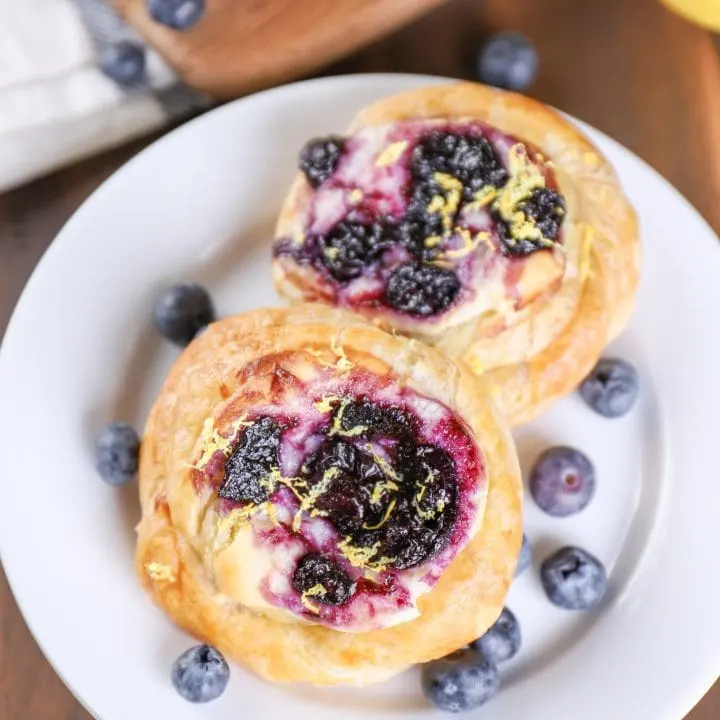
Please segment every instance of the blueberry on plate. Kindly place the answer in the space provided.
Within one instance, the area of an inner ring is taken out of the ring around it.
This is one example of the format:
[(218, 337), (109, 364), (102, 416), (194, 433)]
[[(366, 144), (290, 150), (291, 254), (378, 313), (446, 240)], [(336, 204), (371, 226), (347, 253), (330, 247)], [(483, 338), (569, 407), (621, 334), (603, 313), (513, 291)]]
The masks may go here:
[(528, 38), (518, 32), (504, 32), (493, 36), (481, 47), (477, 60), (477, 74), (481, 82), (497, 87), (511, 90), (520, 91), (529, 87), (536, 75), (538, 67), (538, 57), (536, 49)]
[(542, 562), (540, 572), (541, 582), (549, 600), (558, 607), (571, 610), (584, 610), (596, 606), (603, 598), (607, 589), (607, 575), (605, 569), (599, 560), (586, 551), (576, 547), (568, 546), (562, 548)]
[(526, 534), (523, 532), (522, 544), (517, 563), (515, 574), (516, 577), (523, 573), (530, 565), (532, 560), (532, 546)]
[(147, 11), (154, 20), (175, 30), (187, 30), (197, 23), (203, 15), (205, 10), (205, 0), (147, 0)]
[(137, 433), (129, 424), (121, 422), (115, 422), (102, 429), (96, 439), (95, 450), (95, 462), (97, 471), (105, 482), (113, 486), (121, 486), (134, 477), (138, 469), (140, 441)]
[(145, 50), (143, 46), (137, 43), (128, 41), (123, 41), (106, 47), (101, 53), (99, 59), (99, 67), (104, 74), (119, 84), (125, 86), (136, 86), (142, 84), (145, 79)]
[(600, 360), (596, 366), (580, 385), (580, 394), (583, 400), (594, 410), (601, 415), (608, 418), (615, 418), (625, 415), (635, 404), (639, 391), (639, 376), (634, 367), (627, 362), (619, 359), (605, 358)]
[(422, 667), (422, 689), (428, 700), (439, 709), (455, 713), (469, 711), (479, 707), (496, 695), (500, 684), (500, 678), (496, 665), (480, 652), (471, 648), (466, 648), (455, 652), (448, 656), (431, 662)]
[(557, 517), (564, 517), (577, 513), (586, 507), (594, 495), (595, 487), (595, 473), (593, 465), (583, 453), (573, 448), (561, 446), (551, 448), (542, 453), (531, 470), (529, 481), (530, 492), (537, 505), (548, 514)]
[(154, 310), (154, 320), (157, 330), (167, 339), (180, 346), (185, 346), (206, 326), (213, 321), (215, 317), (213, 303), (207, 291), (199, 285), (191, 283), (183, 283), (171, 287), (164, 291), (157, 299)]
[(514, 614), (507, 608), (503, 608), (502, 612), (493, 626), (481, 637), (470, 644), (471, 648), (481, 651), (485, 657), (495, 663), (501, 663), (510, 659), (516, 655), (521, 645), (521, 634), (519, 624)]
[(211, 701), (219, 697), (226, 689), (229, 679), (229, 666), (220, 652), (216, 649), (206, 644), (202, 644), (191, 648), (179, 656), (173, 664), (171, 671), (171, 681), (178, 693), (185, 699), (194, 703), (203, 703)]

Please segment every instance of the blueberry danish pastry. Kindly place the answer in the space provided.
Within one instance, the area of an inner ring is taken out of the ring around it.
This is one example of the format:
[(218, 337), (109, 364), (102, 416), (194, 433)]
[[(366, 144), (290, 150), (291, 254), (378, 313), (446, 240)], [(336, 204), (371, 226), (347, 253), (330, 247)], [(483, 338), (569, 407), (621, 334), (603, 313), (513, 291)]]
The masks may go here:
[(378, 682), (413, 664), (440, 657), (481, 635), (498, 618), (515, 566), (521, 542), (521, 489), (517, 458), (502, 417), (468, 367), (415, 340), (393, 336), (347, 312), (320, 306), (301, 305), (287, 309), (260, 310), (214, 323), (183, 352), (170, 373), (149, 416), (142, 445), (140, 467), (141, 521), (138, 527), (137, 568), (146, 589), (177, 624), (267, 679), (323, 685)]
[(310, 140), (299, 156), (300, 173), (287, 196), (276, 230), (273, 270), (277, 290), (289, 301), (315, 301), (353, 310), (379, 325), (424, 340), (469, 363), (476, 372), (485, 374), (501, 409), (513, 425), (527, 421), (575, 387), (596, 362), (602, 350), (625, 326), (633, 308), (639, 268), (639, 251), (635, 215), (610, 164), (580, 131), (549, 108), (522, 96), (479, 85), (459, 84), (421, 89), (385, 99), (363, 110), (344, 135)]

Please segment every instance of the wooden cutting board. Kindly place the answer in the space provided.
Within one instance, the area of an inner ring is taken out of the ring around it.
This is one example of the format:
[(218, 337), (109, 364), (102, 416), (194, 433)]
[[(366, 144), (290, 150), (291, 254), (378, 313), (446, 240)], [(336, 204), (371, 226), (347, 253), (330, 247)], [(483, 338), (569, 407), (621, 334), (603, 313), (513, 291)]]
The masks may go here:
[(207, 0), (205, 15), (193, 28), (182, 32), (173, 30), (154, 21), (146, 11), (146, 0), (111, 0), (124, 17), (153, 46), (162, 54), (188, 84), (219, 99), (228, 98), (299, 77), (347, 54), (387, 34), (445, 0)]

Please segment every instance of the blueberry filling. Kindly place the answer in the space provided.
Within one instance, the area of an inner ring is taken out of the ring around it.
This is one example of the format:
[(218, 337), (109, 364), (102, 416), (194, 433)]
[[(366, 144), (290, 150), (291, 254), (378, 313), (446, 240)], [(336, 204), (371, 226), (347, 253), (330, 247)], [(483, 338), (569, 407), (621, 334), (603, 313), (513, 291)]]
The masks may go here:
[(265, 417), (246, 428), (239, 443), (227, 461), (224, 480), (218, 491), (219, 497), (239, 503), (250, 503), (259, 504), (268, 500), (270, 492), (268, 485), (259, 482), (268, 475), (273, 467), (277, 465), (277, 458), (281, 434), (281, 428), (272, 419)]
[(291, 583), (294, 589), (303, 595), (311, 596), (313, 601), (321, 604), (334, 606), (341, 605), (348, 601), (355, 591), (356, 585), (346, 573), (333, 561), (317, 553), (308, 553), (301, 558), (293, 574)]
[(426, 136), (414, 147), (411, 163), (411, 171), (414, 179), (427, 182), (432, 181), (435, 173), (442, 173), (453, 176), (463, 183), (464, 200), (471, 201), (475, 193), (486, 185), (503, 186), (508, 178), (508, 173), (501, 164), (492, 147), (486, 138), (475, 135), (466, 135), (443, 131), (433, 131)]
[(379, 467), (356, 449), (354, 445), (342, 440), (327, 440), (305, 466), (307, 473), (307, 481), (311, 489), (322, 489), (314, 503), (315, 510), (324, 516), (329, 518), (335, 528), (344, 536), (357, 532), (366, 520), (367, 492), (364, 492), (366, 485), (383, 480), (383, 474)]
[(444, 195), (443, 191), (439, 189), (432, 182), (417, 182), (413, 188), (406, 213), (395, 229), (397, 241), (403, 245), (420, 260), (431, 261), (437, 258), (440, 253), (440, 247), (435, 244), (427, 244), (427, 238), (442, 236), (445, 231), (442, 216), (438, 213), (429, 213), (427, 209), (435, 195)]
[(409, 262), (401, 265), (393, 271), (388, 280), (386, 291), (386, 301), (389, 306), (399, 311), (416, 316), (430, 316), (438, 314), (450, 306), (460, 290), (460, 281), (453, 271), (427, 263)]
[(532, 196), (524, 205), (522, 209), (526, 216), (533, 219), (545, 238), (553, 240), (558, 236), (565, 212), (565, 206), (564, 199), (556, 192), (547, 188), (539, 188), (533, 192)]
[(395, 228), (397, 240), (402, 245), (419, 260), (429, 262), (437, 259), (441, 252), (440, 244), (430, 244), (426, 242), (427, 238), (440, 237), (443, 232), (443, 228), (440, 216), (420, 212), (414, 213), (408, 212), (405, 218)]
[(321, 476), (332, 468), (346, 474), (353, 474), (357, 472), (358, 451), (354, 445), (343, 440), (327, 440), (321, 447), (303, 467), (303, 473), (317, 474)]
[(405, 450), (400, 456), (405, 462), (402, 485), (398, 493), (391, 521), (384, 529), (380, 538), (380, 550), (384, 556), (395, 558), (393, 566), (399, 569), (412, 567), (437, 554), (446, 544), (455, 519), (456, 507), (456, 477), (452, 460), (445, 452), (433, 446), (422, 445)]
[[(317, 488), (325, 481), (314, 507), (329, 520), (344, 537), (348, 547), (367, 553), (369, 559), (397, 569), (405, 569), (421, 563), (438, 553), (447, 541), (455, 518), (456, 498), (456, 476), (452, 459), (443, 451), (431, 445), (417, 445), (410, 421), (399, 411), (386, 409), (367, 401), (356, 401), (335, 412), (341, 431), (347, 433), (357, 445), (345, 439), (329, 439), (306, 465), (310, 487)], [(377, 456), (365, 443), (370, 438), (393, 442), (388, 451), (390, 460)]]
[(364, 268), (379, 258), (382, 252), (392, 244), (388, 237), (384, 235), (382, 226), (376, 223), (368, 225), (349, 222), (339, 222), (329, 234), (320, 239), (321, 248), (320, 261), (337, 281), (344, 282), (359, 277), (362, 273)]
[(299, 157), (299, 166), (311, 186), (317, 187), (329, 179), (336, 169), (344, 147), (344, 140), (336, 135), (312, 140), (307, 143), (302, 150)]
[[(437, 181), (436, 172), (457, 179), (462, 185), (462, 200), (469, 202), (473, 200), (475, 192), (488, 185), (499, 187), (506, 183), (508, 175), (500, 163), (490, 143), (483, 137), (440, 131), (428, 133), (417, 145), (413, 152), (410, 170), (413, 181), (406, 214), (398, 225), (398, 238), (415, 256), (424, 261), (433, 261), (440, 253), (439, 243), (427, 243), (428, 238), (439, 238), (448, 234), (455, 225), (462, 206), (459, 196), (455, 202), (449, 199), (451, 191)], [(428, 211), (437, 197), (442, 199), (448, 211), (444, 214)]]
[[(535, 186), (524, 199), (516, 200), (516, 188), (507, 186), (511, 176), (490, 140), (495, 132), (473, 126), (455, 131), (446, 128), (426, 130), (414, 138), (399, 201), (405, 203), (405, 212), (388, 211), (383, 191), (367, 194), (360, 204), (353, 199), (345, 218), (321, 234), (310, 232), (301, 244), (279, 238), (274, 247), (274, 256), (289, 255), (300, 264), (311, 264), (341, 286), (368, 274), (372, 280), (365, 285), (354, 286), (345, 300), (351, 305), (386, 306), (417, 319), (441, 315), (456, 302), (464, 284), (462, 268), (447, 265), (472, 254), (481, 242), (477, 235), (493, 229), (497, 234), (499, 252), (508, 257), (522, 257), (551, 246), (558, 239), (565, 212), (564, 198), (553, 189)], [(347, 147), (343, 138), (332, 136), (310, 141), (301, 152), (300, 166), (313, 188), (330, 179)], [(532, 148), (506, 136), (505, 142), (512, 141), (533, 164), (538, 157)], [(490, 226), (476, 221), (477, 213), (489, 212)], [(470, 202), (474, 204), (470, 215), (463, 214)], [(339, 189), (358, 191), (339, 182)], [(513, 170), (513, 183), (521, 176)]]
[(355, 585), (343, 568), (346, 561), (356, 567), (367, 567), (378, 572), (389, 569), (401, 570), (415, 566), (433, 557), (446, 546), (456, 518), (457, 502), (457, 476), (453, 460), (443, 449), (417, 441), (417, 420), (410, 412), (394, 407), (386, 407), (361, 397), (341, 399), (320, 430), (325, 436), (320, 447), (307, 457), (297, 472), (298, 477), (278, 482), (278, 456), (283, 427), (270, 417), (262, 417), (246, 427), (225, 465), (225, 476), (218, 493), (219, 497), (237, 503), (260, 505), (267, 501), (274, 502), (272, 495), (289, 483), (297, 499), (291, 527), (294, 534), (300, 532), (305, 518), (322, 518), (337, 531), (337, 550), (345, 559), (339, 563), (313, 550), (303, 557), (293, 575), (292, 586), (303, 595), (303, 605), (309, 602), (331, 605), (343, 604), (355, 591)]
[(529, 238), (514, 237), (508, 224), (496, 215), (498, 234), (500, 238), (500, 246), (504, 254), (512, 256), (525, 256), (548, 246), (549, 242), (554, 240), (558, 237), (565, 213), (565, 205), (563, 197), (556, 192), (547, 188), (539, 188), (534, 191), (528, 200), (519, 204), (518, 208), (523, 214), (540, 232), (541, 236)]
[(389, 436), (402, 437), (412, 432), (412, 424), (410, 418), (403, 412), (395, 408), (385, 408), (365, 400), (351, 401), (343, 406), (342, 413), (337, 413), (341, 430), (345, 432), (351, 432), (357, 428), (364, 428), (363, 435), (367, 437)]

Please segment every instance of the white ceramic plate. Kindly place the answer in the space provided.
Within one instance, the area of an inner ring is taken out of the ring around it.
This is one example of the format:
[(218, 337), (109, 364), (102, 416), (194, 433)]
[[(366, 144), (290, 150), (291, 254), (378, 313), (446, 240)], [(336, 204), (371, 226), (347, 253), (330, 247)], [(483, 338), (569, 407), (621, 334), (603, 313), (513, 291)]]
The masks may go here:
[[(269, 686), (236, 667), (227, 693), (215, 703), (197, 708), (179, 699), (168, 681), (171, 662), (192, 640), (173, 627), (143, 594), (134, 576), (132, 559), (137, 506), (134, 484), (118, 492), (100, 483), (92, 468), (92, 442), (97, 429), (114, 418), (141, 424), (176, 352), (153, 333), (150, 321), (151, 300), (160, 286), (181, 279), (195, 279), (209, 286), (223, 315), (276, 302), (269, 278), (269, 245), (274, 217), (293, 172), (297, 150), (309, 136), (340, 130), (360, 107), (382, 96), (433, 81), (409, 76), (355, 76), (320, 80), (280, 88), (220, 108), (166, 136), (123, 167), (88, 200), (58, 236), (29, 283), (8, 330), (0, 357), (0, 454), (3, 464), (0, 506), (0, 547), (5, 568), (23, 613), (44, 652), (79, 699), (101, 720), (225, 719), (351, 720), (427, 718), (433, 714), (422, 699), (416, 670), (377, 688), (328, 690)], [(720, 536), (716, 412), (720, 406), (718, 311), (720, 304), (720, 247), (713, 232), (678, 193), (636, 157), (600, 133), (587, 130), (614, 163), (640, 215), (645, 253), (644, 277), (635, 322), (612, 351), (636, 363), (643, 380), (642, 401), (627, 418), (605, 421), (572, 396), (516, 435), (525, 467), (547, 444), (564, 443), (584, 449), (596, 464), (600, 484), (594, 502), (582, 513), (568, 520), (548, 519), (528, 500), (525, 526), (535, 546), (534, 567), (514, 583), (508, 601), (523, 626), (524, 648), (503, 670), (503, 692), (476, 716), (504, 720), (546, 718), (556, 720), (680, 720), (720, 672)], [(586, 615), (554, 609), (545, 598), (536, 574), (539, 562), (557, 546), (576, 542), (601, 558), (611, 571), (611, 589), (602, 608)]]

